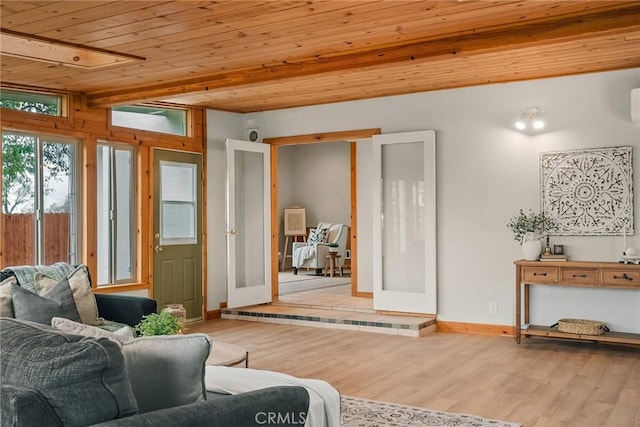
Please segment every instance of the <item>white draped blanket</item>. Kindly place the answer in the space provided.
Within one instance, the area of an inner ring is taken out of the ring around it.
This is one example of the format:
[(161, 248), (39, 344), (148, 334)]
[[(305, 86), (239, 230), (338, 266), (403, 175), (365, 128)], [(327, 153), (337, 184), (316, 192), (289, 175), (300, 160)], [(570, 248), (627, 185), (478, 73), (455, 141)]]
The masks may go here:
[(300, 268), (306, 260), (314, 257), (316, 252), (315, 246), (306, 245), (298, 248), (294, 251), (292, 261), (292, 266), (297, 267), (295, 268)]
[(218, 366), (206, 366), (205, 382), (207, 391), (225, 394), (236, 394), (276, 386), (301, 386), (307, 389), (310, 399), (309, 409), (305, 426), (310, 427), (340, 427), (340, 396), (337, 390), (325, 381), (314, 379), (297, 378), (286, 374), (270, 371)]

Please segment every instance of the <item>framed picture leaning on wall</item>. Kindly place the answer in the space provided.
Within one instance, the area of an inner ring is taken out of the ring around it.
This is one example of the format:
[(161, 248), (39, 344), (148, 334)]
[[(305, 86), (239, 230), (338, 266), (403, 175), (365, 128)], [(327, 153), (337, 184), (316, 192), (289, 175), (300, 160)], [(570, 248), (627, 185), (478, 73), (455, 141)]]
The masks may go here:
[(284, 208), (284, 236), (293, 236), (306, 235), (306, 213), (305, 208), (297, 207), (292, 208)]

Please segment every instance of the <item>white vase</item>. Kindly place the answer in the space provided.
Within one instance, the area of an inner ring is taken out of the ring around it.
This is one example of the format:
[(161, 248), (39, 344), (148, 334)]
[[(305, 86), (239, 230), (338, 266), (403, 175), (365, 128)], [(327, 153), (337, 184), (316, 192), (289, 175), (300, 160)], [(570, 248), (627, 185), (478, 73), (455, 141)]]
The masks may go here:
[(541, 237), (537, 233), (533, 233), (529, 232), (524, 235), (522, 241), (522, 246), (523, 256), (525, 260), (539, 260), (542, 249), (542, 244)]

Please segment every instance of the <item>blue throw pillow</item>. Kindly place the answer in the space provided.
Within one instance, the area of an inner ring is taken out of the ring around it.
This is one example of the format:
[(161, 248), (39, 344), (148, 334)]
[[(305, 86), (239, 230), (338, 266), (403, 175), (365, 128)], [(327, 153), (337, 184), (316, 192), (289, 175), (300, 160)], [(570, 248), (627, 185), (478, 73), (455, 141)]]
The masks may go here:
[(43, 295), (38, 295), (22, 288), (16, 284), (12, 284), (11, 291), (14, 314), (16, 319), (30, 321), (47, 325), (50, 325), (52, 317), (61, 317), (76, 321), (81, 322), (73, 297), (68, 280), (63, 279), (51, 288)]

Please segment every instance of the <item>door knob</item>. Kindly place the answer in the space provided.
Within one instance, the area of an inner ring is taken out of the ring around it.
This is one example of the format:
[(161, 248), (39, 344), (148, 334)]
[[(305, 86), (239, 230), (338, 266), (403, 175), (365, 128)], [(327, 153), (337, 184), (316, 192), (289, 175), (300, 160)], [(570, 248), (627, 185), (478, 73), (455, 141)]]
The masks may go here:
[(154, 252), (158, 253), (163, 251), (163, 248), (160, 246), (158, 245), (154, 247)]
[(237, 231), (234, 229), (231, 230), (230, 231), (229, 229), (228, 234), (232, 234), (233, 235), (237, 234)]

